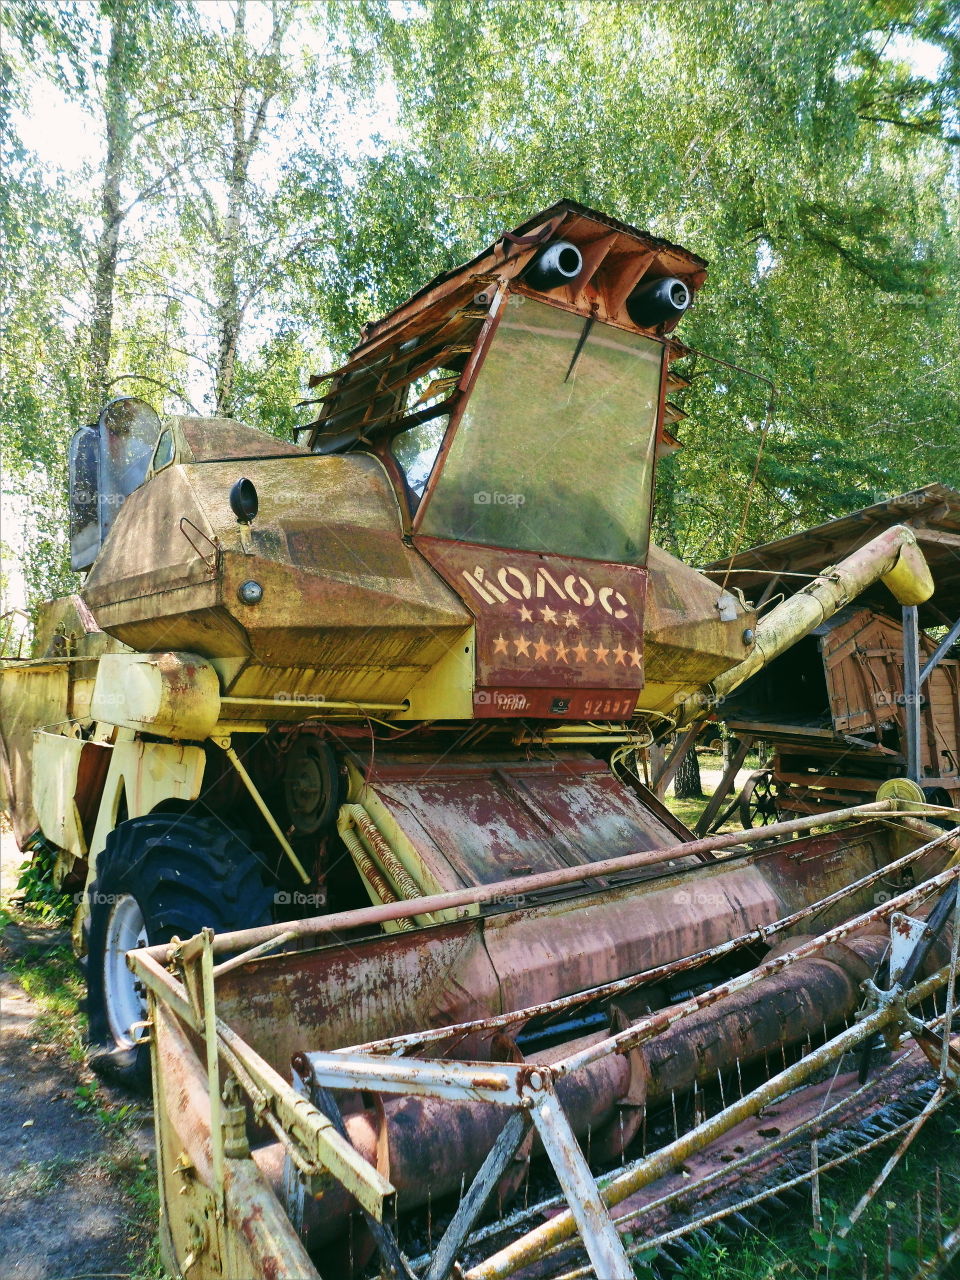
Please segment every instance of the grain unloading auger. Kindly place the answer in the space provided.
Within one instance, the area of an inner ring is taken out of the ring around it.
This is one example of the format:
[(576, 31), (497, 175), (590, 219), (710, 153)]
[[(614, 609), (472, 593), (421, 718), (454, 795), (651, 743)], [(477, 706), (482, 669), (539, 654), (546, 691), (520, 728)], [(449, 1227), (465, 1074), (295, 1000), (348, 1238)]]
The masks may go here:
[[(139, 401), (116, 401), (72, 445), (74, 567), (88, 571), (81, 599), (50, 606), (32, 663), (2, 669), (3, 729), (18, 832), (55, 846), (60, 882), (84, 889), (75, 933), (87, 952), (90, 1022), (100, 1068), (136, 1081), (152, 1066), (167, 1257), (191, 1277), (290, 1276), (342, 1276), (376, 1250), (385, 1270), (403, 1274), (399, 1250), (428, 1249), (433, 1280), (456, 1258), (473, 1267), (477, 1219), (490, 1197), (535, 1216), (554, 1176), (571, 1213), (556, 1239), (501, 1246), (479, 1275), (508, 1274), (545, 1252), (546, 1275), (568, 1266), (559, 1250), (574, 1225), (599, 1276), (627, 1275), (623, 1249), (589, 1170), (642, 1160), (638, 1183), (617, 1184), (625, 1214), (656, 1175), (757, 1103), (754, 1075), (779, 1054), (788, 1085), (880, 1027), (913, 1026), (907, 1006), (943, 986), (939, 954), (856, 1028), (844, 1030), (887, 949), (893, 900), (918, 919), (953, 880), (951, 840), (912, 795), (699, 843), (641, 784), (631, 765), (636, 748), (688, 721), (870, 584), (882, 579), (902, 604), (926, 599), (933, 586), (910, 529), (890, 528), (762, 618), (744, 601), (648, 543), (655, 458), (672, 447), (673, 329), (706, 277), (700, 258), (566, 201), (536, 217), (372, 326), (344, 366), (318, 382), (317, 417), (290, 447), (228, 420), (158, 419)], [(666, 1116), (675, 1118), (674, 1146), (654, 1155)], [(463, 1203), (440, 1247), (432, 1224)]]

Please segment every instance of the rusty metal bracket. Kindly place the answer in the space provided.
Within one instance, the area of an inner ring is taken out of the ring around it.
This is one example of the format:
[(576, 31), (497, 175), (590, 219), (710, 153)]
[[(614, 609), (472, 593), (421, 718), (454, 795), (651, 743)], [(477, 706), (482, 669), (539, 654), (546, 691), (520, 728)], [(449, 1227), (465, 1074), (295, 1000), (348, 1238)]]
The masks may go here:
[(509, 1063), (480, 1064), (422, 1060), (385, 1060), (372, 1055), (314, 1052), (295, 1055), (294, 1071), (310, 1080), (313, 1093), (322, 1101), (331, 1089), (360, 1089), (494, 1104), (515, 1110), (477, 1175), (448, 1230), (428, 1272), (429, 1280), (449, 1276), (456, 1254), (494, 1186), (513, 1157), (531, 1124), (536, 1130), (558, 1178), (576, 1228), (597, 1274), (613, 1280), (631, 1280), (634, 1274), (622, 1242), (567, 1117), (554, 1091), (555, 1077), (551, 1067)]
[[(192, 521), (186, 516), (181, 516), (178, 526), (181, 532), (198, 556), (214, 574), (217, 570), (220, 554), (222, 549), (218, 541), (211, 538)], [(205, 553), (197, 544), (189, 533), (187, 528), (191, 529), (213, 548), (213, 554), (211, 558), (209, 552)]]
[(304, 884), (310, 884), (310, 877), (281, 829), (232, 744), (230, 737), (213, 737), (211, 740), (222, 749), (254, 801), (294, 869)]
[[(304, 1170), (315, 1173), (325, 1168), (379, 1221), (395, 1195), (394, 1187), (341, 1137), (329, 1120), (213, 1013), (218, 1049), (252, 1103), (261, 1120), (267, 1123), (292, 1156)], [(171, 975), (145, 951), (130, 952), (128, 963), (154, 997), (191, 1030), (203, 1034), (204, 1024), (192, 1006), (186, 986)], [(195, 938), (181, 945), (195, 955)]]
[[(349, 1142), (349, 1136), (339, 1107), (331, 1091), (318, 1084), (306, 1055), (297, 1054), (293, 1060), (294, 1084), (308, 1096), (313, 1105), (328, 1119), (345, 1142)], [(417, 1280), (399, 1247), (394, 1234), (384, 1222), (378, 1220), (364, 1209), (364, 1218), (381, 1258), (382, 1274), (388, 1280)]]

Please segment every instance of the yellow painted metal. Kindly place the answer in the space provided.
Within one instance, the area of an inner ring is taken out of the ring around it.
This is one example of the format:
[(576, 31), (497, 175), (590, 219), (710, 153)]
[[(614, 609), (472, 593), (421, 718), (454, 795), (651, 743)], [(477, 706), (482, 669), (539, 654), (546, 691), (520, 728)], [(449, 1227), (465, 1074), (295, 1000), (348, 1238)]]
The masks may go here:
[(97, 720), (178, 740), (203, 740), (213, 731), (220, 714), (219, 678), (213, 666), (197, 654), (166, 651), (157, 653), (128, 653), (103, 655), (99, 664), (91, 707), (92, 716)]
[(85, 745), (83, 740), (70, 734), (39, 731), (34, 736), (33, 762), (34, 784), (33, 802), (37, 813), (38, 825), (44, 836), (60, 849), (77, 860), (87, 856), (87, 844), (75, 798), (80, 761)]
[(933, 594), (933, 583), (912, 529), (898, 524), (884, 531), (836, 565), (824, 569), (812, 582), (774, 608), (757, 624), (754, 647), (747, 659), (713, 679), (708, 696), (693, 694), (678, 707), (678, 724), (685, 724), (722, 702), (724, 697), (876, 582), (882, 580), (894, 591), (901, 603), (921, 602)]
[(304, 884), (309, 884), (310, 877), (270, 811), (259, 790), (233, 747), (229, 738), (216, 738), (215, 742), (224, 752), (238, 774), (290, 862)]
[[(253, 1090), (263, 1118), (271, 1117), (299, 1149), (303, 1160), (320, 1170), (328, 1169), (377, 1220), (383, 1220), (384, 1206), (394, 1195), (394, 1187), (342, 1137), (331, 1122), (220, 1019), (215, 1017), (218, 1050), (237, 1077), (245, 1093)], [(202, 1020), (193, 1008), (185, 986), (164, 969), (143, 950), (128, 954), (128, 964), (166, 1013), (193, 1031), (203, 1034)], [(158, 1091), (154, 1097), (165, 1098), (163, 1078), (156, 1081)]]
[(882, 576), (882, 581), (902, 606), (915, 606), (923, 603), (934, 594), (934, 584), (930, 570), (915, 538), (912, 540), (905, 540), (893, 568)]
[(212, 947), (213, 930), (205, 928), (201, 935), (203, 947), (200, 959), (202, 999), (202, 1025), (206, 1054), (207, 1088), (210, 1106), (210, 1125), (213, 1171), (213, 1188), (218, 1216), (224, 1216), (224, 1144), (222, 1106), (220, 1092), (219, 1048), (217, 1039)]
[[(339, 701), (401, 704), (415, 684), (444, 657), (453, 638), (461, 636), (472, 624), (468, 610), (415, 550), (403, 541), (403, 522), (394, 484), (380, 460), (368, 455), (321, 456), (298, 452), (290, 456), (244, 460), (242, 473), (259, 491), (259, 513), (244, 538), (229, 505), (229, 493), (238, 476), (238, 463), (230, 460), (169, 464), (126, 499), (84, 587), (84, 597), (102, 627), (141, 652), (162, 648), (201, 653), (234, 677), (222, 692), (234, 698), (295, 700), (335, 694)], [(257, 604), (244, 604), (238, 590), (249, 580), (259, 584), (263, 596)], [(230, 718), (261, 718), (254, 702), (233, 705)]]
[(239, 697), (225, 696), (220, 700), (223, 707), (258, 708), (279, 708), (297, 712), (298, 719), (307, 714), (314, 716), (328, 712), (344, 711), (359, 714), (366, 711), (385, 712), (405, 711), (408, 703), (382, 703), (347, 701), (340, 701), (319, 696), (312, 698), (307, 697), (299, 698)]
[(473, 719), (473, 693), (475, 685), (475, 664), (476, 632), (474, 626), (451, 638), (445, 653), (420, 679), (408, 692), (407, 707), (394, 718), (399, 720), (456, 719)]
[[(368, 848), (358, 835), (352, 811), (359, 806), (343, 805), (338, 815), (337, 826), (338, 832), (352, 859), (363, 884), (373, 903), (393, 903), (400, 900), (381, 868), (374, 861)], [(408, 932), (414, 927), (409, 918), (402, 918), (388, 923), (384, 926), (386, 932)]]
[(25, 670), (13, 665), (0, 667), (0, 801), (11, 819), (18, 842), (22, 847), (32, 832), (40, 826), (33, 790), (37, 764), (33, 756), (34, 734), (37, 726), (57, 724), (67, 718), (70, 680), (66, 664), (59, 664)]
[(918, 783), (906, 777), (889, 778), (881, 784), (877, 791), (877, 800), (889, 799), (926, 805), (926, 797)]
[(160, 1245), (166, 1273), (190, 1280), (249, 1280), (253, 1275), (294, 1276), (299, 1280), (321, 1280), (263, 1173), (251, 1157), (232, 1157), (224, 1152), (224, 1197), (219, 1208), (212, 1188), (213, 1180), (204, 1068), (183, 1026), (156, 993), (148, 988), (149, 1009), (156, 1034), (151, 1060), (156, 1104), (154, 1109), (160, 1205)]

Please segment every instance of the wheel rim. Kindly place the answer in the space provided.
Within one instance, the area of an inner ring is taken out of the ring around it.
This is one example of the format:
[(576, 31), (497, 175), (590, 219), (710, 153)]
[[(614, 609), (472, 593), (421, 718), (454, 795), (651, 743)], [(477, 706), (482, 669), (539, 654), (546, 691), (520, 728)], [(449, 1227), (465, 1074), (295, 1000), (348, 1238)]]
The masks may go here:
[(757, 780), (751, 799), (751, 814), (758, 825), (769, 825), (776, 820), (776, 801), (772, 781), (769, 775), (763, 775)]
[(139, 905), (131, 894), (120, 895), (112, 908), (108, 922), (104, 960), (104, 985), (106, 1010), (111, 1032), (118, 1045), (129, 1047), (136, 1043), (130, 1029), (146, 1017), (146, 1003), (142, 987), (126, 964), (126, 952), (147, 945), (148, 939), (144, 918)]
[(741, 797), (741, 816), (744, 827), (749, 828), (772, 824), (779, 820), (778, 805), (779, 789), (771, 774), (764, 772), (755, 774), (748, 780)]

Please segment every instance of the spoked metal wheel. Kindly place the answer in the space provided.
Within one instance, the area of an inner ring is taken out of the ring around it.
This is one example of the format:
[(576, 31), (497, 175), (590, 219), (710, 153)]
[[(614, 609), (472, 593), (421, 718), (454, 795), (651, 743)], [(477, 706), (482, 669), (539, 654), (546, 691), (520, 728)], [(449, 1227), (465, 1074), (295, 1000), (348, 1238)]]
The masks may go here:
[(779, 819), (779, 810), (778, 803), (781, 792), (780, 784), (775, 780), (771, 771), (766, 769), (757, 771), (751, 774), (741, 792), (739, 800), (739, 810), (742, 827), (747, 829), (776, 823)]
[(112, 1035), (117, 1045), (124, 1048), (131, 1048), (136, 1042), (135, 1024), (143, 1022), (146, 1017), (146, 1001), (142, 987), (126, 963), (126, 952), (148, 945), (148, 934), (142, 911), (133, 894), (120, 894), (113, 905), (108, 918), (103, 958), (105, 1011)]

